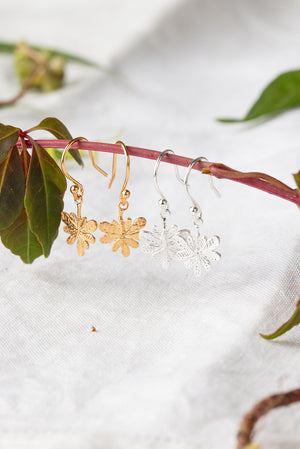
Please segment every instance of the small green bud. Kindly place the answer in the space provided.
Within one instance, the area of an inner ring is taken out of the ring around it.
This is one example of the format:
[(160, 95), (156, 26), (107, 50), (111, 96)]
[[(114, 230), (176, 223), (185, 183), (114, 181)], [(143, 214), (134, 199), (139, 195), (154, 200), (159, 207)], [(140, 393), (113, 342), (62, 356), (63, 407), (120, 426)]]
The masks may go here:
[(63, 86), (63, 82), (65, 70), (65, 58), (47, 50), (38, 51), (28, 46), (25, 42), (21, 42), (16, 46), (15, 53), (15, 68), (18, 79), (22, 86), (29, 78), (30, 80), (30, 87), (36, 88), (46, 92), (58, 89)]

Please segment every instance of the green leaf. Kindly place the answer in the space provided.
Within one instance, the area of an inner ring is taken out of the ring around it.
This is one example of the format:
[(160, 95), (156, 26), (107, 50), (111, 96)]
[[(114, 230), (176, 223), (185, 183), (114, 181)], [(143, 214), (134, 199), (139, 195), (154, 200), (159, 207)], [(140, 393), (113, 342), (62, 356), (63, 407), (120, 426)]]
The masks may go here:
[(222, 118), (217, 120), (223, 123), (245, 122), (269, 114), (276, 114), (281, 113), (289, 109), (300, 105), (300, 70), (296, 70), (281, 74), (270, 83), (262, 92), (258, 99), (250, 109), (244, 118), (240, 119)]
[(25, 180), (21, 161), (17, 147), (14, 145), (10, 152), (0, 164), (0, 230), (6, 228), (12, 224), (21, 211), (24, 206)]
[(0, 125), (0, 162), (6, 157), (8, 152), (12, 146), (13, 147), (17, 142), (19, 137), (19, 128), (16, 128), (12, 126), (1, 124)]
[[(96, 68), (103, 71), (107, 70), (105, 67), (95, 62), (79, 56), (70, 53), (62, 52), (58, 50), (54, 49), (49, 49), (44, 47), (36, 46), (30, 46), (36, 51), (41, 52), (45, 51), (49, 51), (56, 55), (60, 56), (64, 58), (68, 61)], [(18, 44), (9, 42), (0, 42), (0, 52), (9, 54), (13, 54)]]
[[(85, 58), (67, 52), (63, 52), (56, 49), (51, 49), (50, 51), (54, 54), (58, 56), (60, 56), (66, 59), (67, 61), (95, 68), (102, 71), (106, 71), (108, 70), (105, 66)], [(35, 50), (39, 51), (44, 50), (40, 47), (32, 46)]]
[(246, 121), (245, 117), (244, 119), (222, 118), (218, 118), (217, 121), (221, 123), (240, 123)]
[[(58, 119), (54, 117), (48, 117), (40, 122), (38, 125), (32, 128), (27, 131), (28, 132), (39, 130), (43, 130), (47, 131), (53, 135), (58, 139), (68, 140), (72, 140), (72, 137), (70, 133), (63, 123)], [(83, 166), (83, 162), (81, 157), (79, 151), (72, 148), (69, 152), (73, 157), (79, 165)]]
[(43, 130), (47, 131), (53, 135), (58, 139), (62, 139), (71, 140), (72, 136), (64, 124), (58, 119), (54, 117), (48, 117), (43, 120), (36, 126), (32, 128), (31, 128), (26, 132), (29, 132), (37, 130)]
[(27, 150), (26, 145), (24, 141), (22, 141), (21, 161), (25, 179), (27, 179), (28, 169), (30, 162), (31, 157)]
[(299, 300), (296, 306), (296, 309), (294, 313), (288, 321), (286, 322), (273, 333), (268, 335), (260, 334), (263, 338), (269, 340), (274, 339), (282, 335), (291, 329), (295, 326), (300, 324), (300, 297)]
[(67, 186), (65, 178), (60, 169), (52, 157), (39, 145), (34, 140), (33, 143), (32, 155), (30, 163), (26, 187), (25, 198), (25, 206), (29, 220), (31, 230), (35, 234), (43, 249), (43, 253), (47, 258), (50, 253), (51, 247), (58, 234), (58, 230), (61, 219), (61, 214), (63, 207), (63, 196)]
[(26, 263), (32, 263), (35, 259), (43, 254), (43, 250), (36, 237), (32, 232), (29, 224), (29, 220), (24, 207), (23, 208), (20, 214), (17, 218), (8, 228), (1, 231), (0, 232), (2, 243), (14, 254), (20, 256), (21, 260)]
[(4, 42), (0, 42), (0, 52), (3, 53), (10, 54), (14, 52), (16, 47), (16, 44), (12, 43)]
[(57, 162), (61, 161), (62, 154), (61, 151), (55, 148), (45, 148), (51, 157), (53, 157)]
[[(29, 220), (24, 207), (24, 197), (22, 200), (22, 208), (21, 212), (9, 227), (0, 231), (2, 242), (13, 254), (20, 256), (21, 260), (26, 263), (32, 263), (35, 259), (43, 254), (43, 250), (36, 237), (32, 232), (29, 225)], [(26, 178), (27, 168), (30, 164), (31, 157), (24, 146), (21, 156), (22, 168)], [(25, 184), (24, 186), (24, 194), (25, 192)]]

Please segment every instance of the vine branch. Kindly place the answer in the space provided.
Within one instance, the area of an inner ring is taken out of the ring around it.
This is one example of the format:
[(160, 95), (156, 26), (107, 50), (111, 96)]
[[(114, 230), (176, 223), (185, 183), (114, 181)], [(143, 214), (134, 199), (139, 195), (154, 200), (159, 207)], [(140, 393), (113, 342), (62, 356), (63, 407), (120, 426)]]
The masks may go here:
[[(300, 194), (298, 189), (294, 189), (274, 178), (266, 174), (258, 172), (242, 172), (231, 168), (223, 164), (211, 162), (201, 161), (196, 164), (193, 168), (205, 174), (210, 174), (220, 179), (227, 179), (247, 185), (277, 196), (294, 203), (300, 207)], [(123, 154), (123, 151), (119, 145), (110, 143), (96, 142), (75, 142), (71, 148), (85, 150), (119, 154)], [(161, 152), (159, 151), (151, 150), (130, 146), (126, 146), (130, 156), (132, 156), (156, 160)], [(163, 161), (164, 162), (180, 166), (187, 167), (192, 161), (192, 159), (172, 154), (167, 154)], [(69, 142), (69, 140), (37, 140), (38, 144), (45, 148), (64, 148)], [(33, 145), (26, 138), (26, 144), (29, 148)], [(20, 139), (17, 147), (22, 148)], [(30, 130), (24, 132), (25, 137)]]
[(255, 424), (262, 416), (266, 414), (273, 409), (278, 407), (290, 405), (291, 404), (300, 401), (300, 389), (296, 389), (285, 393), (276, 394), (264, 399), (256, 404), (243, 418), (240, 424), (239, 431), (237, 437), (237, 449), (243, 449), (251, 443), (252, 436)]
[(18, 93), (16, 94), (11, 98), (7, 100), (0, 101), (0, 108), (10, 106), (15, 104), (18, 100), (22, 98), (32, 85), (32, 83), (36, 76), (39, 72), (40, 70), (40, 66), (36, 66), (32, 72), (24, 82), (21, 87)]

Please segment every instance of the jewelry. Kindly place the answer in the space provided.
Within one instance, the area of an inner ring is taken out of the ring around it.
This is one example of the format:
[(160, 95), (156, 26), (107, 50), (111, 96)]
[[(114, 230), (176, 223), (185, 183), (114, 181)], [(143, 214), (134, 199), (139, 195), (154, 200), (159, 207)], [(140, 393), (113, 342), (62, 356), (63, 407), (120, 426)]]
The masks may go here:
[[(160, 163), (164, 156), (170, 153), (175, 154), (172, 150), (167, 149), (160, 154), (156, 162), (154, 173), (154, 184), (156, 189), (160, 196), (159, 202), (160, 210), (160, 214), (162, 221), (162, 229), (155, 225), (153, 228), (152, 232), (145, 230), (141, 231), (140, 238), (143, 252), (149, 254), (163, 266), (164, 270), (168, 268), (172, 260), (177, 259), (177, 254), (184, 244), (183, 235), (187, 232), (183, 230), (178, 231), (178, 227), (174, 224), (167, 228), (167, 219), (170, 214), (169, 204), (166, 198), (163, 194), (158, 184), (158, 170)], [(174, 166), (175, 168), (177, 178), (180, 182), (184, 182), (180, 178), (177, 166)]]
[[(62, 155), (61, 164), (62, 171), (67, 178), (74, 183), (70, 189), (77, 207), (77, 215), (73, 212), (69, 214), (65, 212), (61, 213), (62, 220), (65, 224), (63, 231), (71, 235), (67, 239), (67, 244), (72, 245), (77, 239), (77, 251), (79, 256), (84, 256), (84, 250), (89, 248), (89, 244), (95, 244), (95, 236), (91, 233), (97, 230), (97, 222), (94, 220), (87, 220), (87, 217), (82, 217), (81, 213), (84, 191), (83, 186), (68, 173), (65, 167), (65, 161), (67, 153), (72, 145), (74, 143), (78, 141), (86, 141), (88, 140), (82, 137), (77, 137), (69, 142), (65, 148)], [(102, 173), (106, 175), (108, 175), (104, 172)]]
[[(200, 276), (203, 267), (208, 272), (211, 268), (211, 262), (220, 260), (221, 254), (214, 250), (219, 246), (220, 242), (219, 236), (214, 236), (208, 239), (205, 235), (200, 236), (200, 226), (203, 222), (202, 217), (202, 212), (198, 204), (190, 194), (188, 180), (192, 169), (197, 162), (208, 159), (200, 157), (191, 162), (186, 172), (184, 183), (185, 188), (188, 198), (191, 200), (192, 204), (190, 211), (193, 217), (193, 221), (196, 231), (196, 235), (193, 237), (190, 232), (186, 232), (182, 237), (185, 241), (185, 245), (181, 247), (177, 254), (178, 259), (183, 261), (184, 265), (188, 268), (193, 270), (195, 275)], [(213, 187), (218, 192), (214, 186)], [(212, 183), (211, 177), (210, 179)]]
[[(126, 170), (125, 179), (120, 193), (119, 212), (119, 222), (114, 219), (111, 223), (107, 222), (101, 222), (99, 225), (99, 229), (106, 234), (99, 239), (101, 243), (105, 244), (114, 242), (112, 246), (112, 251), (115, 252), (120, 248), (123, 256), (127, 258), (130, 254), (130, 247), (135, 248), (139, 247), (139, 235), (140, 229), (146, 225), (146, 220), (143, 216), (138, 218), (132, 223), (132, 218), (123, 219), (123, 213), (128, 209), (129, 205), (128, 200), (130, 196), (130, 191), (126, 189), (129, 178), (130, 170), (130, 159), (125, 144), (120, 141), (115, 142), (121, 145), (126, 159)], [(113, 162), (112, 178), (109, 187), (111, 186), (116, 172), (116, 157), (114, 157)]]

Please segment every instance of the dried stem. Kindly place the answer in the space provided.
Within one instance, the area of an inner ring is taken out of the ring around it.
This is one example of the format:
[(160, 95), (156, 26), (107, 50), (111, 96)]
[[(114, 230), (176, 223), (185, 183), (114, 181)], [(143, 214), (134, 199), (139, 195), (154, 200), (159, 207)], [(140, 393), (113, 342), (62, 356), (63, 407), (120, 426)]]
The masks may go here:
[(290, 405), (291, 404), (300, 401), (300, 389), (296, 389), (286, 393), (277, 394), (270, 396), (256, 404), (243, 418), (240, 424), (239, 431), (237, 437), (237, 449), (242, 449), (251, 443), (252, 436), (255, 424), (262, 416), (266, 414), (273, 409), (278, 407)]
[[(234, 181), (239, 182), (277, 196), (294, 203), (300, 206), (300, 195), (299, 191), (288, 186), (276, 179), (263, 173), (253, 172), (241, 172), (231, 168), (223, 164), (202, 161), (195, 164), (193, 168), (206, 174), (210, 174), (221, 179), (228, 179)], [(72, 148), (93, 151), (105, 152), (119, 154), (123, 154), (120, 145), (100, 142), (77, 142), (72, 145)], [(160, 151), (149, 150), (130, 146), (127, 146), (128, 155), (156, 160), (160, 154)], [(192, 159), (172, 154), (167, 154), (163, 159), (164, 162), (186, 167), (192, 162)], [(63, 148), (70, 142), (67, 140), (39, 140), (37, 141), (43, 148)], [(33, 144), (28, 141), (28, 148)], [(18, 142), (18, 145), (21, 149), (21, 142)], [(29, 130), (24, 133), (25, 134), (31, 130)]]
[(22, 85), (21, 88), (17, 94), (10, 99), (9, 100), (1, 101), (0, 104), (0, 108), (4, 107), (11, 106), (24, 96), (24, 95), (32, 85), (32, 83), (37, 74), (41, 69), (41, 65), (37, 65), (26, 79)]
[(32, 48), (27, 48), (26, 51), (27, 56), (32, 59), (36, 65), (35, 66), (32, 71), (22, 84), (21, 88), (17, 94), (10, 99), (0, 102), (0, 108), (4, 107), (11, 106), (16, 103), (20, 99), (21, 99), (28, 90), (28, 89), (32, 87), (32, 84), (38, 72), (44, 70), (46, 63), (45, 58), (37, 51)]

